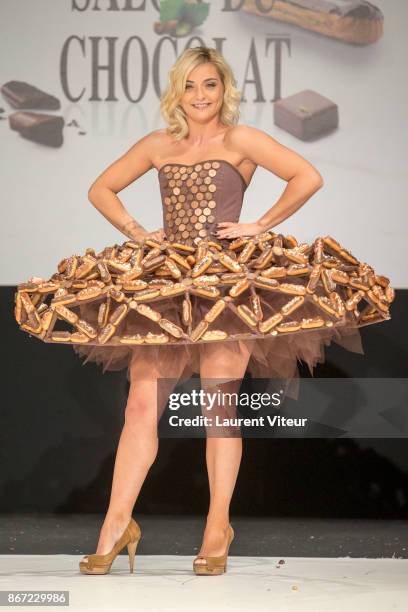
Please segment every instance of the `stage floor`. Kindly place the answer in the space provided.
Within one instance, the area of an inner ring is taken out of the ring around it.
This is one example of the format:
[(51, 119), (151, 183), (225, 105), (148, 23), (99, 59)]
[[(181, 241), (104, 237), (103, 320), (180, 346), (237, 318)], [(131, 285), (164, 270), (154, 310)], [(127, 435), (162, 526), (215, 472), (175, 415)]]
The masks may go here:
[(230, 555), (227, 572), (220, 576), (194, 576), (191, 566), (193, 555), (136, 555), (134, 573), (130, 575), (127, 555), (117, 557), (108, 575), (98, 576), (83, 575), (79, 572), (78, 563), (81, 557), (76, 555), (56, 554), (42, 555), (0, 555), (0, 590), (63, 590), (69, 592), (69, 609), (90, 611), (94, 610), (183, 611), (234, 610), (234, 612), (286, 611), (307, 612), (351, 612), (364, 611), (377, 612), (405, 611), (408, 607), (408, 559), (382, 559), (285, 557), (284, 564), (278, 564), (279, 557), (251, 557)]
[(194, 576), (192, 563), (201, 541), (205, 518), (194, 516), (147, 516), (136, 513), (132, 514), (140, 525), (143, 534), (136, 553), (134, 573), (130, 573), (126, 548), (115, 560), (109, 574), (100, 576), (80, 574), (78, 564), (83, 555), (95, 552), (99, 530), (104, 517), (98, 514), (4, 514), (0, 515), (0, 591), (59, 590), (68, 591), (70, 610), (130, 610), (163, 612), (173, 610), (256, 612), (265, 610), (307, 612), (390, 612), (408, 610), (408, 525), (406, 521), (397, 521), (247, 517), (230, 517), (236, 536), (231, 545), (227, 572), (220, 576)]

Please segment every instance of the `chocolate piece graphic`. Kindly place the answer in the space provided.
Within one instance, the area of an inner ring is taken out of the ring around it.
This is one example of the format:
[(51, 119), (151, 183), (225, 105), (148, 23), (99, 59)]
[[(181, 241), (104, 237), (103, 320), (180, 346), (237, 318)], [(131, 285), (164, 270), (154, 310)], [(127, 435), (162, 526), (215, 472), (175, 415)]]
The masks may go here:
[(277, 101), (274, 104), (274, 123), (278, 126), (300, 139), (305, 141), (317, 138), (333, 130), (338, 127), (338, 106), (332, 101), (318, 93), (312, 90), (304, 90), (298, 93)]
[(23, 109), (54, 110), (59, 110), (61, 106), (59, 99), (54, 96), (49, 94), (26, 82), (14, 80), (8, 82), (1, 87), (1, 91), (4, 97), (14, 108)]
[(46, 114), (17, 111), (9, 116), (9, 124), (11, 129), (19, 132), (21, 136), (29, 140), (42, 144), (54, 147), (60, 147), (63, 142), (63, 138), (62, 129), (64, 125), (63, 117)]
[(384, 18), (380, 9), (373, 4), (364, 0), (275, 0), (274, 2), (266, 3), (270, 10), (264, 9), (254, 0), (245, 0), (243, 10), (261, 17), (289, 23), (348, 43), (364, 45), (376, 42), (383, 35), (383, 24)]

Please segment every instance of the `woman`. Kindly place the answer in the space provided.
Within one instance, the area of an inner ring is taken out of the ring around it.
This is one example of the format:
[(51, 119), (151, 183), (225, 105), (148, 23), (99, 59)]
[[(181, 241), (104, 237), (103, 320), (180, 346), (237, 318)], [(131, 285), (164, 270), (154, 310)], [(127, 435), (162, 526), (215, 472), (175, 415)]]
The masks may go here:
[[(264, 132), (238, 123), (240, 98), (231, 69), (216, 49), (199, 47), (186, 50), (177, 60), (169, 74), (169, 85), (161, 100), (161, 110), (168, 124), (167, 129), (156, 130), (142, 138), (98, 177), (89, 190), (89, 200), (111, 223), (133, 241), (143, 243), (149, 239), (196, 243), (203, 236), (210, 235), (224, 247), (234, 238), (260, 236), (292, 215), (324, 184), (320, 173), (304, 158), (280, 144)], [(323, 359), (323, 346), (333, 339), (350, 350), (362, 352), (359, 331), (352, 321), (339, 331), (334, 327), (259, 339), (184, 344), (180, 347), (159, 346), (121, 347), (74, 345), (75, 351), (89, 360), (103, 362), (106, 369), (118, 369), (127, 365), (130, 388), (125, 413), (125, 420), (117, 451), (109, 507), (100, 532), (96, 553), (85, 557), (79, 564), (83, 573), (106, 573), (118, 553), (127, 545), (132, 572), (135, 552), (141, 529), (131, 517), (142, 485), (158, 451), (157, 422), (165, 405), (157, 405), (158, 378), (177, 380), (186, 372), (199, 372), (204, 389), (216, 387), (236, 392), (248, 366), (252, 374), (263, 377), (296, 376), (298, 359), (303, 359), (312, 371), (314, 365)], [(242, 455), (242, 439), (238, 434), (221, 437), (207, 435), (206, 456), (210, 494), (210, 502), (200, 550), (193, 567), (196, 574), (215, 575), (225, 571), (229, 546), (234, 536), (229, 517), (229, 510)], [(165, 227), (149, 233), (127, 212), (116, 194), (153, 167), (158, 171), (164, 210)], [(246, 224), (238, 221), (243, 195), (258, 165), (287, 181), (287, 186), (276, 204), (258, 219)], [(282, 305), (279, 295), (266, 291), (262, 306), (273, 315)], [(208, 311), (197, 298), (193, 303), (193, 310), (198, 319)], [(200, 202), (209, 206), (200, 210), (205, 223), (191, 223)], [(227, 315), (223, 320), (224, 329), (233, 329), (231, 318)], [(161, 310), (167, 314), (172, 307), (170, 300)], [(305, 303), (304, 316), (312, 314)], [(175, 201), (177, 212), (170, 212)], [(226, 386), (218, 384), (222, 378)]]

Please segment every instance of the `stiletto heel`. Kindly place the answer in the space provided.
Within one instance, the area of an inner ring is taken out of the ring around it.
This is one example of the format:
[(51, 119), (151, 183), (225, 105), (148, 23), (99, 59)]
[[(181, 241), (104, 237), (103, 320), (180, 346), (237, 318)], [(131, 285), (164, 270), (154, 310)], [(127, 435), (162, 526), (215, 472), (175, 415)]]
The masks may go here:
[(127, 547), (129, 558), (130, 573), (133, 573), (134, 561), (137, 545), (139, 541), (138, 539), (137, 539), (132, 542), (127, 543)]
[[(224, 554), (220, 556), (216, 557), (205, 556), (201, 555), (197, 556), (193, 563), (193, 568), (196, 575), (219, 575), (227, 571), (227, 562), (230, 544), (234, 538), (234, 531), (231, 525), (229, 525), (228, 540), (227, 546)], [(206, 563), (204, 564), (200, 563), (196, 563), (196, 559), (205, 559)]]
[(137, 545), (141, 537), (141, 531), (139, 526), (136, 521), (132, 518), (123, 533), (110, 552), (104, 555), (96, 554), (91, 554), (84, 557), (85, 560), (80, 561), (79, 565), (81, 573), (99, 575), (109, 573), (113, 562), (122, 549), (127, 546), (129, 557), (130, 572), (133, 573), (134, 559)]

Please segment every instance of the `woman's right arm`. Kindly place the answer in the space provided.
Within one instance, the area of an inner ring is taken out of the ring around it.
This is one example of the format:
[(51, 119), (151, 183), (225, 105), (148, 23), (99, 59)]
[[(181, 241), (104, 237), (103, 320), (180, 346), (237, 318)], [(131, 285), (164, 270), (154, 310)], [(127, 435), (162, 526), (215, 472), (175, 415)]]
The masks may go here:
[(153, 167), (152, 160), (152, 153), (160, 138), (159, 129), (147, 135), (138, 141), (122, 156), (105, 169), (93, 183), (88, 192), (88, 199), (99, 212), (120, 231), (133, 240), (141, 240), (149, 233), (139, 222), (130, 215), (116, 194), (126, 187)]

